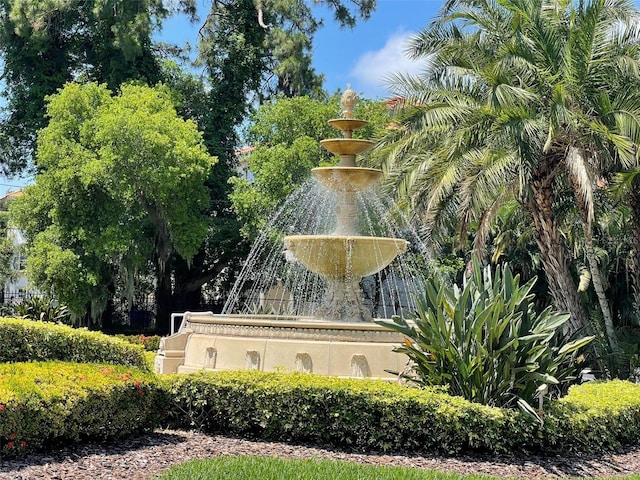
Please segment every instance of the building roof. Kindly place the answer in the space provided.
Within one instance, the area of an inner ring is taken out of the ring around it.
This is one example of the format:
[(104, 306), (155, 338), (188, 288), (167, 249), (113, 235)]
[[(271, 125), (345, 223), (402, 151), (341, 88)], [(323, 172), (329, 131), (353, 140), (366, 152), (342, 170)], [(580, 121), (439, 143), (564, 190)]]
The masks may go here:
[(0, 201), (2, 201), (8, 199), (12, 199), (17, 198), (23, 195), (24, 191), (22, 190), (16, 190), (18, 191), (10, 192), (6, 193), (4, 196), (0, 197)]
[(236, 150), (235, 153), (236, 157), (240, 157), (245, 156), (251, 153), (255, 148), (254, 146), (246, 146)]

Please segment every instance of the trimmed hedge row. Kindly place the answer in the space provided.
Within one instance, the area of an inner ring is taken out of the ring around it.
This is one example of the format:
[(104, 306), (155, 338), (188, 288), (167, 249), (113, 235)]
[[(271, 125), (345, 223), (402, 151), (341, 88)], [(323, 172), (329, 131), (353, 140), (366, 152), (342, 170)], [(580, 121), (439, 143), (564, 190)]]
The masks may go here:
[(149, 370), (143, 347), (138, 345), (97, 332), (92, 332), (85, 329), (75, 329), (68, 326), (35, 321), (18, 319), (0, 318), (0, 362), (48, 361), (55, 360), (83, 363), (109, 363), (130, 366)]
[(435, 390), (421, 390), (378, 381), (349, 380), (300, 374), (274, 374), (251, 372), (220, 372), (170, 376), (160, 380), (169, 397), (168, 414), (172, 426), (180, 428), (197, 428), (209, 433), (235, 434), (284, 441), (308, 442), (346, 446), (368, 451), (398, 451), (454, 453), (469, 449), (499, 453), (522, 449), (542, 451), (574, 451), (581, 452), (610, 450), (622, 445), (637, 445), (640, 440), (640, 385), (619, 381), (587, 384), (571, 388), (568, 396), (551, 404), (545, 413), (544, 426), (519, 411), (482, 406)]
[(585, 452), (614, 450), (621, 446), (640, 445), (640, 384), (617, 380), (602, 382), (593, 382), (571, 387), (568, 395), (554, 402), (551, 406), (545, 420), (541, 447), (548, 450), (559, 449), (580, 452)]
[(157, 377), (150, 373), (123, 366), (45, 362), (0, 364), (0, 455), (17, 456), (39, 448), (88, 439), (113, 440), (164, 424), (177, 428), (196, 428), (209, 433), (233, 434), (282, 441), (308, 442), (353, 448), (366, 451), (394, 451), (458, 453), (467, 449), (499, 453), (523, 449), (551, 452), (564, 451), (586, 452), (611, 450), (624, 445), (637, 445), (640, 440), (640, 385), (619, 381), (587, 384), (573, 387), (567, 396), (546, 408), (543, 426), (518, 411), (488, 407), (450, 396), (439, 389), (417, 389), (379, 381), (342, 379), (310, 375), (250, 372), (223, 372)]
[(452, 397), (437, 389), (422, 390), (379, 381), (352, 380), (301, 374), (274, 374), (251, 372), (220, 372), (173, 376), (161, 379), (172, 403), (168, 409), (172, 426), (182, 428), (195, 427), (210, 433), (230, 433), (283, 441), (298, 441), (347, 446), (363, 450), (433, 452), (455, 453), (468, 448), (498, 452), (507, 452), (532, 441), (537, 427), (521, 413), (472, 403), (458, 397)]
[(197, 428), (210, 433), (234, 434), (283, 441), (308, 442), (345, 446), (367, 451), (458, 452), (470, 449), (497, 453), (523, 449), (543, 451), (603, 451), (640, 443), (640, 385), (622, 381), (594, 382), (571, 388), (567, 396), (546, 406), (543, 426), (519, 411), (487, 407), (448, 395), (440, 388), (419, 389), (373, 380), (354, 380), (303, 374), (248, 372), (213, 372), (157, 377), (149, 372), (123, 366), (65, 363), (17, 363), (43, 359), (120, 364), (148, 369), (142, 348), (96, 332), (26, 320), (0, 319), (0, 363), (0, 381), (0, 455), (19, 455), (37, 448), (86, 439), (116, 439), (164, 423), (177, 428)]
[(113, 440), (156, 427), (163, 413), (161, 396), (154, 374), (122, 366), (53, 362), (43, 363), (0, 363), (0, 456), (19, 456), (45, 446), (49, 447), (69, 442), (79, 442), (85, 440)]

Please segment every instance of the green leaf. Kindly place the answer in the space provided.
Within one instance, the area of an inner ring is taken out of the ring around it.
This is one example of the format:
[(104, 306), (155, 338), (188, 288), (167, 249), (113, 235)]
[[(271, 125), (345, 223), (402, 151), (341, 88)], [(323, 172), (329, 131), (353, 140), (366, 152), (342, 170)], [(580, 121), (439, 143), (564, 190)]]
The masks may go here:
[(530, 417), (535, 420), (541, 425), (545, 424), (543, 420), (539, 415), (537, 411), (527, 402), (523, 398), (518, 398), (517, 404), (521, 411), (526, 414)]
[(561, 347), (557, 354), (561, 355), (571, 353), (589, 344), (594, 340), (595, 336), (588, 336), (573, 341), (568, 343)]

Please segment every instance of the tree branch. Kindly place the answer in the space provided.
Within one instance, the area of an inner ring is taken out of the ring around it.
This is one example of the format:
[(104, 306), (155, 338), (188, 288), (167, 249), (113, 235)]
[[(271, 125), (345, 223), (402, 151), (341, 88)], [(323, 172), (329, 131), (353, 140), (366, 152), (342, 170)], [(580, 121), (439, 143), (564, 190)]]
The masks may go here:
[(270, 29), (268, 25), (264, 23), (263, 12), (262, 4), (261, 0), (256, 1), (256, 6), (258, 13), (258, 24), (263, 28), (266, 30)]

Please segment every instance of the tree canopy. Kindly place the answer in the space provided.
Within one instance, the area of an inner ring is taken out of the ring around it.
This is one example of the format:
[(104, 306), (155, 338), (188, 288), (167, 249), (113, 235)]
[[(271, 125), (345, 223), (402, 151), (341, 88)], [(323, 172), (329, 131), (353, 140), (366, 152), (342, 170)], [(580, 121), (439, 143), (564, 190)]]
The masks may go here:
[(152, 48), (151, 34), (168, 12), (161, 0), (137, 0), (133, 2), (106, 2), (94, 0), (52, 0), (35, 2), (30, 0), (1, 0), (0, 5), (0, 52), (3, 62), (2, 77), (7, 84), (3, 94), (7, 102), (4, 118), (0, 124), (0, 149), (4, 171), (20, 172), (32, 157), (37, 131), (45, 126), (45, 98), (68, 82), (78, 78), (105, 84), (112, 89), (117, 88), (122, 82), (135, 79), (151, 83), (158, 82), (158, 60)]
[(94, 319), (105, 307), (117, 281), (126, 285), (133, 281), (135, 271), (152, 264), (158, 286), (165, 281), (168, 257), (175, 254), (189, 261), (196, 253), (207, 235), (208, 223), (205, 211), (208, 205), (208, 194), (205, 183), (215, 159), (207, 154), (202, 137), (194, 122), (182, 119), (177, 114), (168, 91), (162, 87), (154, 88), (130, 84), (122, 86), (119, 94), (114, 94), (104, 85), (71, 83), (48, 99), (47, 112), (50, 124), (38, 135), (37, 154), (39, 173), (34, 184), (11, 207), (17, 225), (24, 229), (30, 241), (28, 272), (36, 285), (70, 307), (76, 315), (90, 314)]
[[(255, 101), (264, 101), (276, 91), (289, 95), (307, 93), (322, 98), (321, 78), (311, 67), (312, 35), (322, 25), (309, 3), (301, 0), (214, 0), (200, 5), (196, 0), (119, 2), (91, 0), (50, 0), (36, 3), (24, 0), (0, 0), (0, 54), (2, 58), (7, 102), (0, 124), (0, 147), (3, 170), (19, 173), (29, 164), (42, 169), (40, 161), (34, 157), (37, 132), (48, 124), (44, 113), (45, 98), (70, 81), (105, 83), (113, 92), (125, 81), (134, 80), (147, 85), (168, 84), (177, 95), (179, 115), (197, 122), (209, 154), (218, 158), (206, 182), (208, 194), (208, 236), (191, 263), (179, 255), (171, 255), (168, 262), (173, 273), (174, 295), (163, 294), (157, 299), (159, 311), (200, 308), (202, 286), (224, 272), (232, 276), (234, 262), (241, 258), (246, 246), (238, 234), (239, 227), (228, 196), (230, 192), (229, 178), (235, 174), (238, 126), (243, 122)], [(186, 13), (199, 28), (194, 42), (199, 44), (198, 63), (203, 74), (198, 76), (186, 73), (193, 65), (168, 67), (164, 60), (177, 50), (152, 42), (152, 35), (170, 15), (178, 12)], [(352, 27), (358, 17), (367, 18), (375, 6), (375, 0), (323, 0), (341, 26)]]
[[(302, 0), (215, 0), (201, 6), (194, 0), (142, 0), (118, 2), (95, 0), (0, 0), (0, 55), (2, 59), (2, 77), (7, 87), (3, 94), (7, 101), (0, 127), (1, 166), (5, 172), (20, 173), (32, 159), (37, 131), (45, 126), (44, 99), (66, 83), (75, 80), (105, 83), (112, 91), (125, 81), (136, 80), (152, 85), (162, 80), (159, 64), (162, 58), (176, 53), (175, 46), (152, 42), (152, 36), (170, 15), (180, 12), (188, 14), (194, 23), (201, 22), (194, 44), (199, 44), (198, 62), (207, 72), (212, 118), (220, 133), (210, 145), (226, 140), (222, 150), (235, 141), (234, 127), (241, 122), (252, 97), (265, 99), (278, 92), (291, 96), (307, 94), (322, 95), (322, 76), (315, 73), (311, 61), (313, 35), (323, 24), (315, 16), (311, 5)], [(353, 27), (358, 17), (367, 19), (375, 7), (375, 0), (322, 0), (341, 26)], [(208, 8), (203, 21), (197, 15)], [(220, 157), (220, 151), (210, 152)]]

